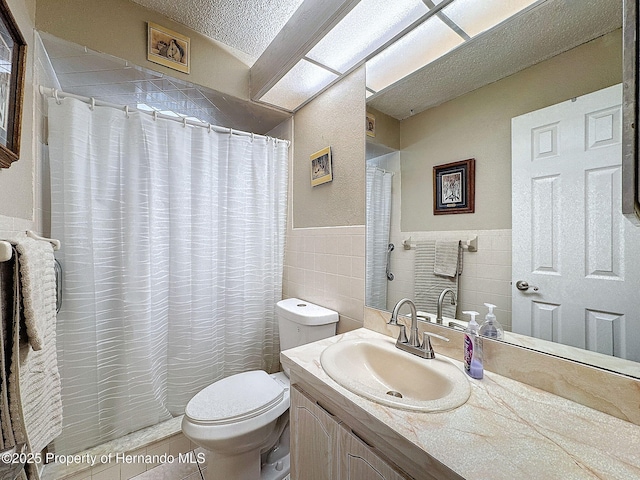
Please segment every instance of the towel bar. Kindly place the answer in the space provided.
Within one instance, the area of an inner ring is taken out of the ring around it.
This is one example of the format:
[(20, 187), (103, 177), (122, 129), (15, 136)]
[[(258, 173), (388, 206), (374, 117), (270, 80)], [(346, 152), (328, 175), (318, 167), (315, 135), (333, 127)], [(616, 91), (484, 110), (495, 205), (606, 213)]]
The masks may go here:
[(37, 240), (47, 241), (51, 243), (53, 247), (54, 251), (56, 251), (60, 250), (61, 244), (60, 240), (47, 238), (38, 235), (34, 232), (30, 230), (27, 230), (26, 233), (27, 236)]
[[(470, 252), (477, 252), (478, 236), (474, 234), (474, 236), (466, 240), (461, 240), (461, 244), (463, 249), (467, 250)], [(410, 237), (403, 241), (403, 246), (405, 250), (415, 249), (415, 243), (412, 243), (412, 238)]]
[(0, 262), (3, 262), (11, 259), (12, 257), (12, 246), (9, 242), (1, 240), (0, 241)]

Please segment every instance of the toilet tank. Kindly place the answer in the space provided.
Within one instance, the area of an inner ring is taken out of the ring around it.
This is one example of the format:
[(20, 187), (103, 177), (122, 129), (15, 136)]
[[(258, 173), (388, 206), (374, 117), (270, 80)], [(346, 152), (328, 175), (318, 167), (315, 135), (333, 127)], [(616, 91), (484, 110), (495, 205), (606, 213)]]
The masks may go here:
[(278, 302), (276, 306), (279, 327), (280, 345), (281, 351), (329, 337), (334, 336), (336, 331), (336, 324), (338, 320), (338, 313), (320, 306), (295, 298), (290, 298)]

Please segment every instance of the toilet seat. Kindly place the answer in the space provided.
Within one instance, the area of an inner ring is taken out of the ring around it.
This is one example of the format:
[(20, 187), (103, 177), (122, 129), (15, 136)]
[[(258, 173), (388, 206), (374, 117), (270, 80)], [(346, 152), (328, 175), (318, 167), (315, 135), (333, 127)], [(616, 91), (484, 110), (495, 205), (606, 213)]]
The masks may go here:
[(182, 424), (183, 433), (193, 441), (202, 446), (205, 441), (210, 445), (225, 445), (229, 439), (241, 437), (256, 432), (274, 422), (289, 409), (290, 401), (289, 388), (265, 372), (257, 370), (230, 376), (211, 384), (193, 397), (186, 406)]
[(283, 401), (286, 389), (263, 370), (245, 372), (227, 377), (210, 385), (195, 395), (187, 405), (185, 411), (185, 416), (195, 423), (203, 425), (223, 425), (240, 422), (254, 418), (272, 409)]

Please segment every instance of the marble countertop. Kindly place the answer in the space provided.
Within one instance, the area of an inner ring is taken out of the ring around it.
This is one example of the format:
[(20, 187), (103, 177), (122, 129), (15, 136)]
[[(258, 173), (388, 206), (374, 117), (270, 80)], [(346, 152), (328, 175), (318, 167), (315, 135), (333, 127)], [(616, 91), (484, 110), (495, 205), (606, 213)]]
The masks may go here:
[[(382, 406), (352, 393), (337, 384), (321, 369), (320, 358), (322, 351), (333, 343), (355, 338), (378, 338), (394, 343), (393, 339), (367, 329), (362, 328), (338, 336), (281, 352), (281, 363), (291, 371), (291, 383), (300, 383), (303, 389), (307, 387), (339, 410), (339, 417), (376, 447), (384, 449), (388, 457), (416, 478), (455, 478), (491, 480), (535, 479), (621, 479), (640, 478), (640, 427), (549, 393), (487, 371), (482, 380), (469, 379), (473, 391), (467, 403), (454, 410), (440, 413), (417, 413)], [(461, 361), (449, 360), (462, 370)]]

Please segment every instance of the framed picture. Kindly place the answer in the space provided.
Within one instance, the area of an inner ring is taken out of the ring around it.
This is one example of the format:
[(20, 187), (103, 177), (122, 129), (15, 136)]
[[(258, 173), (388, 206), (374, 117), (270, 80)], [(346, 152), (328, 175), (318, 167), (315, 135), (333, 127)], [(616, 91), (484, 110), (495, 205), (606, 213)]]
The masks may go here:
[(366, 115), (365, 127), (367, 136), (374, 137), (376, 136), (376, 132), (375, 115), (372, 114), (367, 112)]
[(15, 161), (19, 159), (23, 99), (24, 93), (24, 83), (27, 45), (5, 0), (0, 0), (0, 167), (7, 168)]
[(433, 166), (434, 215), (468, 213), (474, 213), (475, 209), (475, 158), (436, 166)]
[(148, 46), (147, 59), (152, 62), (186, 73), (190, 73), (190, 38), (160, 26), (152, 22), (148, 22)]
[(315, 186), (329, 182), (333, 180), (332, 171), (332, 165), (331, 148), (327, 147), (310, 156), (311, 164), (311, 185)]

